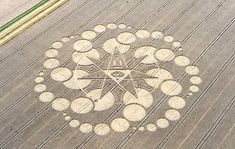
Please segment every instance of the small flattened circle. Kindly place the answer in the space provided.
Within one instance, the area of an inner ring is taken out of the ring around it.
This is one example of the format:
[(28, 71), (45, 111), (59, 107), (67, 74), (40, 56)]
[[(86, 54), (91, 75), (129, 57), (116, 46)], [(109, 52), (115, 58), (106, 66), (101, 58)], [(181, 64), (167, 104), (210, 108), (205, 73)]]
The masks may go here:
[(177, 109), (181, 109), (186, 105), (185, 101), (182, 97), (176, 96), (172, 96), (174, 97), (171, 97), (168, 101), (169, 106), (172, 108)]
[(191, 92), (189, 92), (188, 95), (191, 96), (194, 94)]
[(169, 124), (168, 120), (164, 118), (161, 118), (157, 120), (156, 125), (160, 128), (166, 128), (170, 125)]
[(47, 87), (45, 86), (47, 85), (41, 84), (37, 84), (34, 88), (35, 91), (37, 92), (41, 92), (45, 91)]
[(135, 33), (138, 38), (144, 39), (149, 37), (150, 35), (150, 33), (146, 30), (139, 30)]
[(92, 43), (90, 41), (86, 40), (79, 40), (77, 41), (73, 44), (73, 48), (77, 51), (82, 52), (86, 52), (92, 49)]
[(53, 100), (54, 98), (54, 97), (53, 93), (49, 92), (44, 92), (39, 95), (39, 100), (43, 102), (49, 102)]
[(199, 71), (198, 67), (194, 66), (190, 65), (192, 66), (188, 66), (185, 68), (185, 72), (190, 75), (196, 75), (200, 72)]
[(96, 32), (100, 33), (105, 31), (106, 29), (106, 27), (102, 25), (98, 25), (96, 26), (92, 29)]
[(117, 28), (117, 25), (113, 23), (109, 23), (107, 26), (108, 29), (113, 29)]
[(55, 99), (52, 103), (52, 108), (58, 111), (63, 111), (67, 109), (69, 107), (70, 103), (67, 99), (63, 98), (59, 98)]
[(155, 124), (149, 123), (151, 124), (147, 124), (146, 128), (149, 132), (153, 132), (156, 131), (157, 128)]
[(44, 72), (41, 72), (37, 75), (42, 76), (44, 75)]
[(52, 59), (48, 59), (44, 62), (43, 66), (44, 64), (44, 67), (50, 69), (58, 67), (60, 63), (57, 59), (51, 58)]
[(92, 131), (93, 127), (90, 123), (83, 123), (82, 125), (81, 123), (79, 130), (83, 133), (90, 133)]
[(123, 118), (115, 118), (111, 123), (111, 127), (114, 131), (119, 132), (125, 132), (130, 126), (129, 122), (125, 119)]
[(126, 28), (126, 25), (122, 23), (123, 24), (119, 24), (118, 26), (121, 30), (122, 29)]
[(190, 60), (185, 56), (177, 56), (174, 60), (175, 64), (179, 66), (188, 66), (190, 64)]
[(58, 51), (54, 49), (49, 49), (45, 52), (45, 56), (49, 58), (54, 57), (56, 57), (58, 55)]
[(169, 35), (164, 37), (164, 41), (169, 42), (173, 42), (174, 41), (174, 37)]
[(62, 47), (63, 46), (62, 42), (56, 41), (58, 42), (54, 42), (52, 45), (53, 48), (58, 49)]
[(160, 60), (161, 61), (170, 61), (174, 59), (175, 57), (175, 56), (174, 52), (168, 49), (158, 49), (160, 50), (156, 51), (154, 55), (156, 59)]
[(189, 87), (189, 90), (192, 92), (198, 92), (199, 90), (198, 86), (194, 85), (193, 85)]
[(137, 129), (140, 131), (144, 131), (146, 129), (142, 126)]
[(66, 115), (64, 119), (67, 121), (68, 121), (72, 118), (70, 116)]
[(90, 40), (94, 39), (96, 37), (96, 33), (93, 31), (86, 31), (82, 33), (82, 37), (85, 39)]
[(67, 42), (70, 41), (70, 38), (68, 37), (64, 37), (60, 40), (63, 42)]
[(42, 77), (36, 77), (34, 81), (37, 83), (40, 83), (44, 81), (44, 78)]
[(178, 41), (176, 41), (172, 43), (172, 46), (175, 47), (180, 47), (181, 45), (182, 44)]
[(80, 124), (81, 123), (77, 120), (72, 120), (69, 122), (69, 126), (73, 128), (75, 128), (79, 126)]
[(193, 76), (190, 78), (190, 82), (193, 84), (197, 84), (195, 85), (201, 84), (202, 80), (199, 76)]
[(99, 123), (101, 124), (97, 124), (94, 128), (94, 132), (98, 135), (102, 135), (100, 136), (106, 135), (110, 132), (110, 128), (107, 124), (103, 123)]
[(171, 109), (170, 109), (165, 112), (165, 116), (168, 120), (175, 121), (179, 119), (180, 118), (180, 114), (177, 110)]
[(134, 42), (135, 42), (136, 38), (135, 35), (129, 32), (123, 32), (125, 33), (120, 33), (117, 37), (117, 41), (123, 44), (130, 44)]
[(163, 37), (163, 33), (159, 31), (154, 31), (151, 33), (151, 37), (157, 39), (159, 39)]

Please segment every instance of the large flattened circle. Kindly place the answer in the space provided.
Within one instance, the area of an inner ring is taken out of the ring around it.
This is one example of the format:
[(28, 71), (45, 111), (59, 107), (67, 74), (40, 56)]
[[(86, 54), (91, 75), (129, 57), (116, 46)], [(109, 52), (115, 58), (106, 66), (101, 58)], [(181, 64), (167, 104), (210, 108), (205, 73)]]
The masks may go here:
[(82, 37), (85, 39), (90, 40), (94, 39), (96, 37), (96, 33), (93, 31), (86, 31), (82, 33)]
[(169, 106), (172, 108), (177, 109), (181, 109), (186, 105), (185, 101), (182, 97), (176, 96), (172, 96), (174, 97), (171, 97), (168, 101)]
[(51, 58), (49, 59), (48, 59), (44, 62), (43, 66), (46, 68), (50, 69), (58, 67), (60, 63), (57, 59)]
[(125, 94), (123, 96), (123, 101), (127, 106), (127, 104), (136, 103), (141, 105), (146, 108), (150, 107), (151, 106), (153, 102), (153, 98), (152, 94), (148, 91), (144, 89), (138, 88), (136, 89), (137, 95), (137, 97), (133, 96), (130, 92), (125, 92)]
[(93, 126), (89, 123), (84, 123), (80, 125), (79, 130), (83, 133), (90, 133), (92, 130)]
[(145, 109), (141, 106), (137, 104), (131, 104), (127, 105), (124, 109), (123, 112), (124, 117), (130, 121), (135, 121), (133, 122), (138, 121), (139, 121), (143, 119), (146, 115), (146, 113)]
[(143, 46), (141, 47), (140, 47), (137, 49), (136, 50), (134, 53), (135, 58), (137, 58), (146, 57), (140, 62), (142, 63), (149, 64), (158, 62), (154, 56), (154, 53), (158, 50), (154, 47), (150, 46)]
[(56, 81), (62, 81), (60, 82), (68, 80), (72, 75), (72, 72), (67, 68), (59, 67), (61, 68), (58, 68), (54, 69), (51, 73), (51, 78)]
[(125, 132), (130, 126), (129, 122), (125, 119), (123, 118), (115, 118), (111, 123), (111, 127), (114, 131), (119, 132)]
[(185, 72), (190, 75), (196, 75), (200, 72), (198, 68), (198, 67), (191, 65), (189, 67), (188, 65), (185, 69)]
[(76, 113), (83, 114), (90, 112), (94, 107), (94, 105), (92, 101), (88, 98), (78, 98), (74, 100), (73, 100), (70, 107), (72, 108), (70, 109)]
[(54, 97), (53, 93), (49, 92), (44, 92), (39, 95), (39, 100), (43, 102), (49, 102), (53, 100), (54, 98)]
[(69, 123), (70, 127), (75, 128), (79, 126), (80, 122), (77, 120), (71, 120)]
[(179, 55), (181, 56), (177, 56), (174, 60), (175, 64), (179, 66), (186, 66), (190, 64), (190, 60), (185, 56)]
[(107, 52), (110, 53), (114, 53), (115, 49), (117, 48), (121, 54), (123, 54), (127, 52), (130, 48), (130, 45), (125, 45), (118, 43), (116, 39), (115, 38), (111, 38), (111, 39), (106, 40), (103, 45), (103, 49)]
[(120, 33), (117, 37), (117, 41), (123, 44), (130, 44), (134, 42), (135, 42), (136, 38), (134, 34), (129, 32), (123, 32), (125, 33)]
[(99, 59), (100, 57), (100, 55), (97, 49), (91, 49), (90, 51), (86, 52), (76, 52), (78, 51), (73, 52), (72, 57), (73, 61), (78, 65), (90, 65), (94, 63), (89, 59), (91, 58), (95, 59)]
[(154, 55), (156, 59), (160, 60), (161, 61), (170, 61), (174, 59), (175, 57), (175, 56), (174, 52), (168, 49), (158, 49), (160, 50), (156, 51)]
[(201, 83), (202, 81), (202, 79), (198, 76), (193, 76), (190, 78), (190, 82), (193, 84), (196, 84), (197, 85)]
[(47, 87), (45, 86), (47, 85), (41, 84), (37, 84), (34, 88), (35, 91), (37, 92), (41, 92), (45, 91)]
[(88, 75), (89, 75), (89, 73), (85, 71), (81, 70), (74, 70), (73, 72), (73, 76), (67, 81), (63, 83), (65, 86), (71, 89), (81, 89), (85, 88), (90, 85), (90, 84), (92, 80), (88, 79), (81, 79), (84, 77)]
[(73, 45), (73, 48), (77, 51), (81, 52), (85, 52), (89, 51), (92, 47), (92, 43), (90, 41), (86, 40), (80, 40), (76, 41)]
[(94, 132), (98, 135), (102, 135), (101, 136), (108, 134), (110, 132), (110, 128), (107, 124), (103, 123), (99, 123), (101, 124), (97, 124), (94, 128)]
[(168, 120), (175, 121), (179, 119), (180, 118), (180, 114), (177, 110), (173, 109), (170, 109), (165, 112), (165, 116)]
[(144, 39), (149, 37), (150, 35), (150, 33), (146, 30), (139, 30), (135, 33), (138, 38)]
[(177, 82), (173, 80), (168, 80), (164, 81), (161, 85), (161, 87), (160, 87), (162, 92), (167, 95), (170, 95), (171, 96), (180, 94), (182, 91), (182, 86)]
[(102, 90), (100, 89), (97, 89), (93, 90), (88, 93), (87, 92), (87, 97), (91, 98), (93, 101), (97, 101), (93, 103), (95, 104), (94, 107), (94, 111), (102, 111), (106, 110), (110, 108), (114, 105), (115, 99), (114, 95), (110, 92), (109, 92), (102, 97), (101, 96)]
[(145, 79), (145, 82), (150, 86), (156, 88), (160, 87), (159, 86), (164, 80), (173, 79), (173, 78), (172, 74), (168, 71), (164, 69), (159, 69), (153, 68), (155, 69), (151, 69), (146, 72), (146, 74), (152, 76), (152, 78)]
[(67, 99), (63, 98), (59, 98), (55, 99), (52, 103), (52, 108), (58, 111), (63, 111), (67, 109), (69, 107), (70, 103)]
[(96, 25), (93, 29), (94, 31), (100, 33), (105, 31), (106, 29), (107, 28), (103, 25), (99, 24), (100, 25)]
[(55, 57), (59, 54), (57, 50), (53, 49), (49, 49), (45, 52), (45, 56), (49, 58), (54, 57)]
[(161, 118), (157, 120), (156, 125), (160, 128), (166, 128), (170, 125), (169, 124), (168, 120), (164, 118)]

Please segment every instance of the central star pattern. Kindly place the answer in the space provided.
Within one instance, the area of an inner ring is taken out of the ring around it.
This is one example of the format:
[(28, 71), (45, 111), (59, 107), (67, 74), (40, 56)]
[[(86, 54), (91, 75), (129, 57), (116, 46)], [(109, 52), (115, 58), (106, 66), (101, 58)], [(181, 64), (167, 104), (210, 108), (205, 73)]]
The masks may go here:
[[(107, 65), (106, 69), (102, 68), (102, 60), (92, 59), (94, 58), (89, 57), (89, 58), (98, 69), (99, 70), (94, 73), (90, 74), (82, 78), (85, 79), (97, 80), (102, 80), (102, 89), (101, 98), (107, 94), (108, 92), (112, 90), (118, 86), (130, 93), (137, 98), (138, 98), (137, 91), (136, 93), (137, 84), (134, 82), (149, 78), (157, 78), (141, 72), (136, 69), (141, 62), (145, 57), (145, 56), (138, 58), (133, 58), (128, 64), (127, 62), (118, 49), (116, 47), (113, 53), (109, 55), (109, 61)], [(137, 64), (138, 65), (133, 65), (133, 64)]]

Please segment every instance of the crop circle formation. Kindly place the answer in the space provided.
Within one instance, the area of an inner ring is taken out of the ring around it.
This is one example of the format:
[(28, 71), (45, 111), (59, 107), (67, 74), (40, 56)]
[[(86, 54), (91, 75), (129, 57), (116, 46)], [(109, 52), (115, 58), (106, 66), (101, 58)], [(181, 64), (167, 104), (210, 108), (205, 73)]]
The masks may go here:
[[(181, 110), (186, 106), (188, 98), (200, 90), (199, 84), (203, 81), (199, 75), (199, 68), (191, 64), (190, 58), (183, 54), (183, 49), (180, 42), (170, 35), (165, 35), (160, 31), (155, 30), (151, 32), (145, 29), (136, 29), (123, 23), (121, 24), (110, 23), (105, 25), (99, 24), (88, 30), (83, 31), (80, 35), (76, 35), (64, 37), (59, 41), (53, 42), (51, 47), (45, 51), (46, 60), (42, 63), (43, 69), (35, 78), (35, 85), (34, 89), (38, 94), (39, 101), (46, 103), (50, 103), (52, 108), (57, 111), (61, 112), (70, 127), (76, 128), (85, 134), (92, 132), (102, 136), (108, 134), (112, 131), (122, 133), (132, 129), (137, 129), (140, 131), (145, 131), (154, 132), (158, 129), (165, 129), (169, 126), (171, 122), (179, 120), (181, 116)], [(155, 114), (156, 119), (138, 128), (135, 127), (149, 115), (148, 110), (156, 104), (159, 100), (159, 95), (163, 95), (168, 100), (162, 104), (167, 104), (168, 108), (162, 115)], [(105, 115), (106, 112), (112, 112), (116, 107), (120, 107), (120, 111), (118, 115), (113, 115), (109, 121), (93, 122), (91, 118), (100, 114)], [(182, 74), (186, 74), (188, 83), (183, 83), (180, 80)], [(66, 97), (66, 93), (61, 95), (62, 87), (67, 92), (73, 92)]]

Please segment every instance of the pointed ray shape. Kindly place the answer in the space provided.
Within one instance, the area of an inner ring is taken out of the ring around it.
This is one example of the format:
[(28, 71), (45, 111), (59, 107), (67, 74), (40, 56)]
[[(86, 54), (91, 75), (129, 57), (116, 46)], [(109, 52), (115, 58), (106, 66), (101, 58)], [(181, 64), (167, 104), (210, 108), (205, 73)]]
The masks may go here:
[(101, 70), (102, 70), (101, 67), (102, 61), (91, 57), (87, 57), (88, 59), (92, 61), (95, 66)]
[(77, 78), (80, 79), (105, 79), (106, 75), (103, 71), (99, 71), (95, 72), (86, 76), (85, 76), (81, 78)]
[(125, 66), (125, 62), (120, 52), (116, 47), (114, 51), (114, 52), (111, 58), (111, 62), (110, 65), (109, 70), (124, 70), (128, 69), (126, 65)]
[[(137, 98), (138, 98), (136, 90), (135, 91), (135, 86), (133, 80), (123, 80), (119, 83), (121, 87), (122, 87), (133, 95)], [(131, 77), (129, 75), (126, 77)]]
[(115, 87), (116, 85), (117, 87), (117, 84), (114, 80), (110, 79), (105, 79), (104, 81), (104, 85), (102, 89), (101, 97), (100, 98), (104, 97), (104, 95), (106, 95), (110, 90), (111, 89)]
[(133, 78), (133, 80), (147, 79), (152, 79), (150, 78), (156, 79), (157, 78), (158, 80), (158, 77), (155, 77), (148, 74), (146, 74), (142, 72), (134, 70), (133, 70), (130, 72)]

